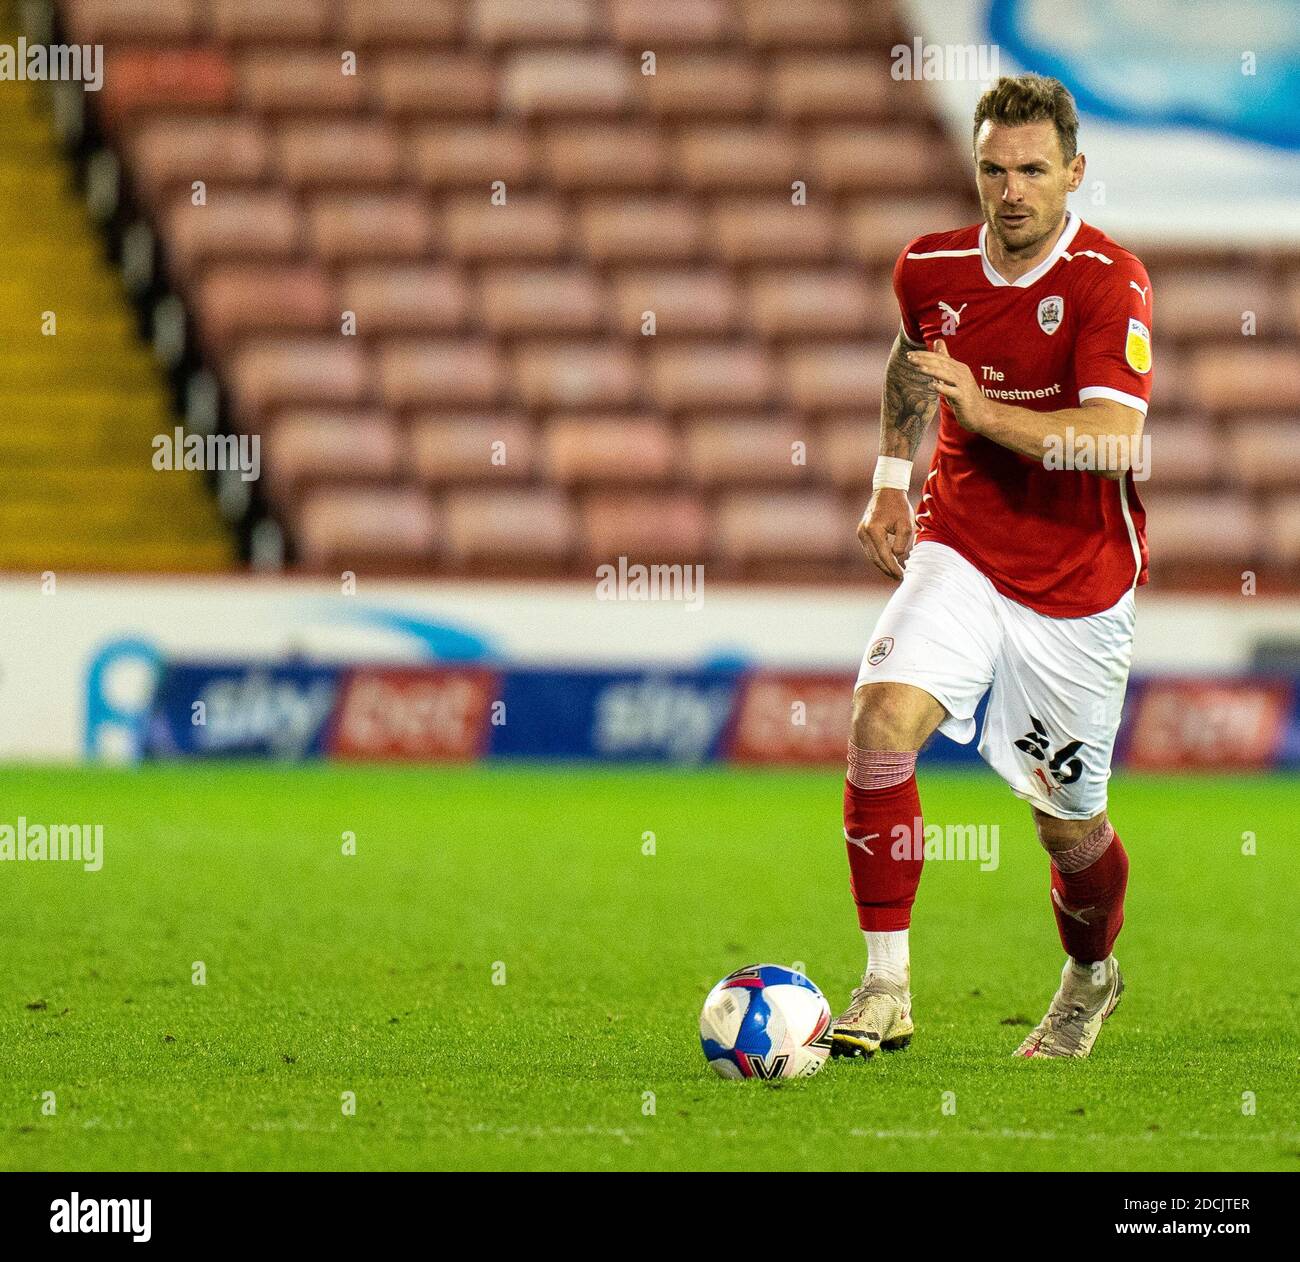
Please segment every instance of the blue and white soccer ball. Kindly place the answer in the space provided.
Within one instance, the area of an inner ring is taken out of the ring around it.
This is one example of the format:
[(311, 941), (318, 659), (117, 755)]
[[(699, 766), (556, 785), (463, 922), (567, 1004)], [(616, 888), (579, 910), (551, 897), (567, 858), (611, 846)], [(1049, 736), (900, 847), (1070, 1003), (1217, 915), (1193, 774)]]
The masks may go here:
[(829, 1005), (817, 986), (803, 974), (779, 965), (761, 964), (739, 969), (718, 982), (707, 995), (700, 1018), (700, 1040), (708, 1062), (719, 1075), (731, 1079), (753, 1078), (768, 1079), (806, 1077), (817, 1073), (831, 1050)]

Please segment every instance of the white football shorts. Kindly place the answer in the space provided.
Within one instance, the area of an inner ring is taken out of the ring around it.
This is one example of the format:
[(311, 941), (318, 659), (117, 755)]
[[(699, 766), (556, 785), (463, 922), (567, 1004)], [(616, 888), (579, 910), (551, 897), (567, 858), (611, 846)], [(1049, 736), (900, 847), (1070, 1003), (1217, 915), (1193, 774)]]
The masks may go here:
[(1121, 714), (1130, 665), (1135, 621), (1135, 596), (1131, 589), (1110, 609), (1087, 617), (1060, 619), (1045, 616), (999, 593), (985, 576), (956, 551), (933, 540), (917, 543), (906, 564), (905, 576), (879, 618), (862, 663), (856, 686), (884, 681), (909, 684), (929, 692), (948, 712), (938, 729), (958, 743), (969, 743), (975, 734), (974, 714), (985, 691), (990, 696), (978, 747), (980, 755), (1018, 795), (1046, 814), (1065, 819), (1087, 819), (1105, 810), (1111, 757)]

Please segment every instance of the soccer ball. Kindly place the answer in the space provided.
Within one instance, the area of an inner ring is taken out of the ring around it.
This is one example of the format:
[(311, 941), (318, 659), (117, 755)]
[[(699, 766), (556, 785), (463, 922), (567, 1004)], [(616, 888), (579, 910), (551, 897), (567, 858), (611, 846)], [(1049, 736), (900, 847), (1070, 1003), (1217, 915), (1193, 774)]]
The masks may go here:
[(784, 966), (764, 964), (741, 968), (721, 980), (707, 995), (700, 1018), (701, 1045), (708, 1062), (721, 1077), (775, 1079), (813, 1076), (829, 1055), (831, 1011), (823, 994), (809, 978)]

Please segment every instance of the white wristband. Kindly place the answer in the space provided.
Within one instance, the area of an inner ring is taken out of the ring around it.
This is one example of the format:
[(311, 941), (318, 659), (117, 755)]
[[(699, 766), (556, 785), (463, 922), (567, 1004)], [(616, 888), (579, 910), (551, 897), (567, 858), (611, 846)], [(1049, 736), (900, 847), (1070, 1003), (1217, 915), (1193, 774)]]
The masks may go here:
[(884, 487), (909, 491), (913, 461), (879, 455), (873, 477), (873, 491)]

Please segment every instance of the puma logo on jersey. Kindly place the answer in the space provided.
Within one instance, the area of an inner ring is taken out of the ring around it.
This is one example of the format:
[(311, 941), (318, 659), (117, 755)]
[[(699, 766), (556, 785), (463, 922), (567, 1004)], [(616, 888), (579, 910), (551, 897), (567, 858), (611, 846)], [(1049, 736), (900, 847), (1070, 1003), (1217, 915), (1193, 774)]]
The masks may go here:
[(1140, 286), (1134, 281), (1130, 279), (1129, 286), (1137, 291), (1141, 296), (1145, 305), (1147, 302), (1147, 291), (1149, 287), (1144, 288)]
[(968, 303), (963, 303), (959, 309), (953, 309), (947, 302), (939, 301), (938, 306), (946, 315), (944, 332), (949, 335), (957, 329), (963, 312)]

